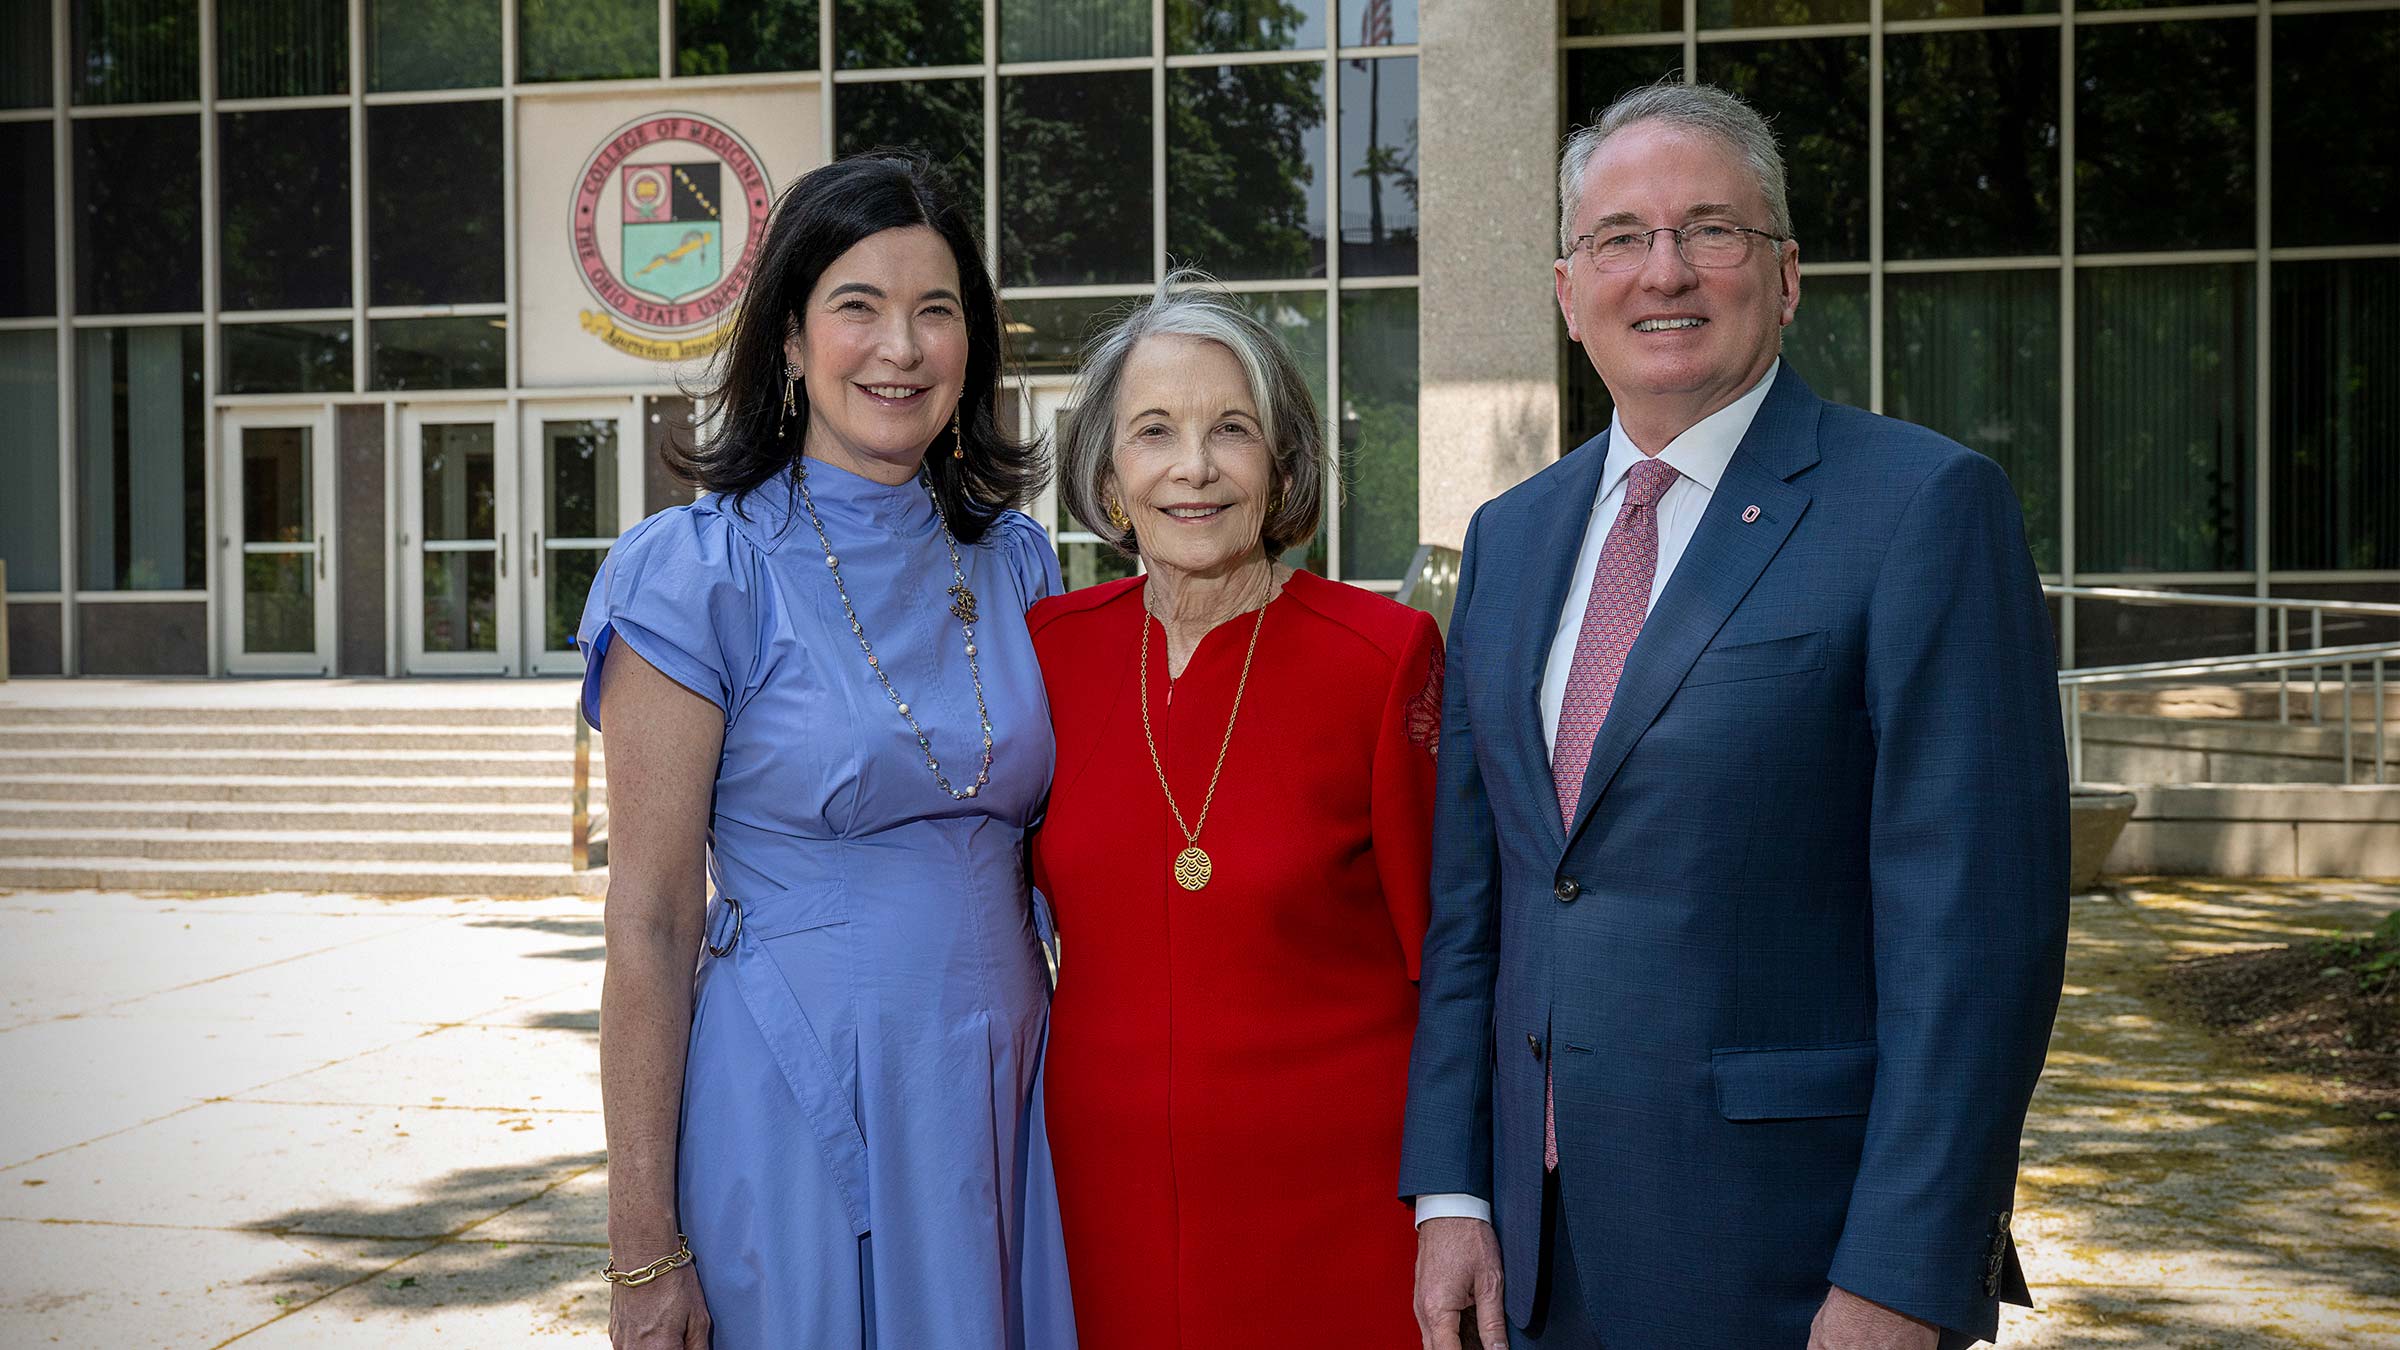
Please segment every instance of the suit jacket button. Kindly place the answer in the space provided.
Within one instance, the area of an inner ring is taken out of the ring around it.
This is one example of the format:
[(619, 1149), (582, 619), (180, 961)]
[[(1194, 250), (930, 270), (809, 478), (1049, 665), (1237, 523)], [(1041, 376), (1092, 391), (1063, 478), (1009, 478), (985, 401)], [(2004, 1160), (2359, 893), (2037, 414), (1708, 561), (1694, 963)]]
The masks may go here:
[(1542, 1046), (1539, 1037), (1529, 1032), (1526, 1037), (1530, 1051), (1538, 1061), (1542, 1056)]
[(1570, 877), (1560, 877), (1554, 887), (1554, 895), (1561, 904), (1574, 903), (1580, 892), (1579, 882)]

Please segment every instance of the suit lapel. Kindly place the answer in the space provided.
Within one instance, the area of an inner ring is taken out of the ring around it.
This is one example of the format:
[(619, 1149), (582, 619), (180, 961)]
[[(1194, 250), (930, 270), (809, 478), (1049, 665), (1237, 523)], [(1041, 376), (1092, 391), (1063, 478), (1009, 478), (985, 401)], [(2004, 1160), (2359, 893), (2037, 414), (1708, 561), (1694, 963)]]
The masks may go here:
[(1569, 454), (1562, 463), (1548, 500), (1533, 507), (1534, 522), (1523, 544), (1522, 570), (1517, 579), (1524, 602), (1513, 606), (1508, 650), (1503, 667), (1513, 714), (1507, 721), (1516, 742), (1504, 760), (1529, 770), (1519, 787), (1536, 806), (1532, 813), (1541, 819), (1552, 849), (1563, 849), (1565, 837), (1551, 774), (1551, 746), (1544, 737), (1539, 698), (1557, 622), (1575, 576), (1576, 565), (1606, 463), (1609, 439), (1605, 432)]
[(1817, 462), (1816, 433), (1821, 402), (1789, 366), (1783, 368), (1721, 479), (1667, 586), (1652, 609), (1628, 657), (1587, 767), (1578, 807), (1564, 841), (1569, 844), (1588, 822), (1599, 798), (1635, 744), (1658, 716), (1692, 665), (1780, 549), (1811, 501), (1811, 493), (1786, 481)]

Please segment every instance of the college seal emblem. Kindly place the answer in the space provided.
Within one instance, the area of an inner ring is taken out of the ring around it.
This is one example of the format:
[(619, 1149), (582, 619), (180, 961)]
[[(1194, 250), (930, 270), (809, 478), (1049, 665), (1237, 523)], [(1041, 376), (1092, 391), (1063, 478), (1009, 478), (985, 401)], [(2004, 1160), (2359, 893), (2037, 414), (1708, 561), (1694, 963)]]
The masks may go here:
[(652, 360), (673, 361), (704, 357), (719, 344), (726, 316), (742, 294), (764, 236), (773, 194), (757, 155), (737, 133), (718, 121), (691, 113), (661, 111), (620, 126), (595, 150), (576, 179), (570, 219), (573, 252), (584, 284), (601, 309), (581, 311), (582, 329), (624, 352)]

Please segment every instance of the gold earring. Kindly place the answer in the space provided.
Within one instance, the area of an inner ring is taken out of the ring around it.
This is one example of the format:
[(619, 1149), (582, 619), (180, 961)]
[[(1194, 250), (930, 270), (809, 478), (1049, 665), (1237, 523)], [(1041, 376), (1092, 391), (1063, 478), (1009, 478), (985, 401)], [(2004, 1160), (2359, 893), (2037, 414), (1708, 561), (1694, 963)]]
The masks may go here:
[(1106, 516), (1112, 527), (1121, 535), (1131, 534), (1132, 522), (1121, 503), (1112, 499), (1106, 507)]
[(954, 460), (963, 460), (967, 457), (963, 446), (963, 432), (961, 426), (961, 412), (954, 410), (953, 424), (954, 448), (952, 456)]

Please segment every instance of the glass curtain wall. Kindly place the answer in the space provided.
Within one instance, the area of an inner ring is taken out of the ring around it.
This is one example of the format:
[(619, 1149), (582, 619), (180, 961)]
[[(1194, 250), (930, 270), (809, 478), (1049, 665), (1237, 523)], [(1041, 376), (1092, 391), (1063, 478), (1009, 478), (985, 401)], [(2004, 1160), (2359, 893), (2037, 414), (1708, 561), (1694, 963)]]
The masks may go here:
[[(2177, 6), (2161, 14), (2116, 0), (2029, 0), (2001, 5), (1938, 0), (1699, 0), (1688, 20), (1681, 0), (1561, 0), (1563, 129), (1585, 124), (1624, 90), (1661, 79), (1699, 79), (1736, 89), (1772, 118), (1785, 149), (1804, 281), (1801, 316), (1786, 333), (1785, 358), (1821, 394), (1931, 426), (2000, 461), (2019, 492), (2036, 561), (2051, 580), (2400, 598), (2400, 79), (2400, 3), (2370, 0), (2338, 7), (2284, 3)], [(1560, 329), (1566, 448), (1606, 428), (1609, 397)], [(2085, 631), (2085, 656), (2101, 655), (2115, 634)], [(2253, 640), (2247, 621), (2221, 641), (2242, 650)]]

